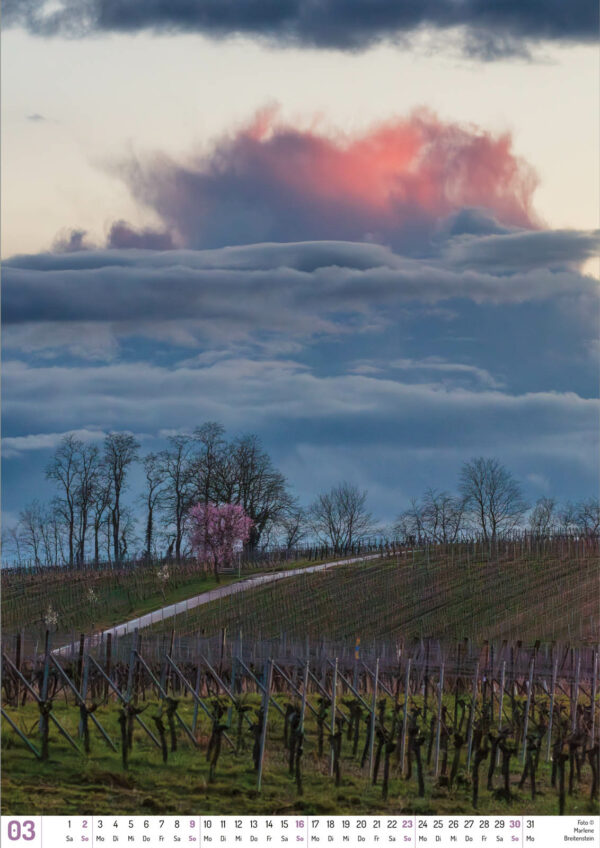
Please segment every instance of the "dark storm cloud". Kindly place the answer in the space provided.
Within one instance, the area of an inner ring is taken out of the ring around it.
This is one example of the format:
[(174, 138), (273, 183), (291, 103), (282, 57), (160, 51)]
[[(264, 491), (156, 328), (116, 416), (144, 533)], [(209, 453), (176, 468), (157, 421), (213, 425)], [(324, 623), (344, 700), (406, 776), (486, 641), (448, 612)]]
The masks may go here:
[(401, 42), (417, 31), (424, 29), (445, 30), (459, 27), (465, 29), (464, 48), (470, 54), (487, 59), (526, 52), (525, 44), (544, 40), (593, 43), (597, 37), (598, 5), (588, 0), (507, 0), (499, 4), (484, 0), (407, 0), (392, 2), (388, 0), (64, 0), (61, 8), (45, 12), (43, 0), (5, 0), (3, 13), (5, 26), (20, 25), (37, 34), (81, 37), (97, 32), (133, 32), (148, 30), (161, 33), (196, 32), (219, 38), (239, 34), (264, 39), (274, 44), (348, 50), (361, 50), (381, 41)]

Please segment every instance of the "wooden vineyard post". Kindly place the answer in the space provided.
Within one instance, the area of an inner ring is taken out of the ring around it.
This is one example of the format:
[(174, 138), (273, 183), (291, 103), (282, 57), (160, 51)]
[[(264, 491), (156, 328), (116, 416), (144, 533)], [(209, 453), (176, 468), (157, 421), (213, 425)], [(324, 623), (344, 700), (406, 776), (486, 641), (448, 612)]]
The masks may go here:
[[(89, 665), (87, 658), (83, 658), (83, 666), (80, 666), (81, 676), (79, 684), (79, 689), (81, 696), (81, 700), (80, 705), (85, 709), (81, 712), (81, 716), (78, 727), (78, 732), (79, 738), (85, 738), (86, 734), (86, 730), (84, 717), (86, 704), (89, 670)], [(88, 749), (85, 753), (89, 753)]]
[(475, 719), (475, 708), (477, 696), (477, 692), (479, 671), (479, 662), (477, 662), (473, 679), (473, 683), (470, 714), (469, 718), (467, 746), (467, 771), (471, 770), (470, 769), (473, 740), (473, 734)]
[(596, 713), (597, 676), (598, 658), (598, 653), (594, 648), (593, 657), (592, 686), (591, 695), (591, 741), (593, 746), (595, 741)]
[(494, 662), (495, 658), (494, 645), (493, 642), (490, 648), (490, 664), (489, 668), (490, 676), (490, 723), (493, 724), (494, 718)]
[(570, 712), (572, 715), (572, 708), (574, 693), (573, 694), (574, 686), (574, 650), (572, 647), (569, 649), (570, 663), (569, 661), (570, 670), (570, 689), (569, 702)]
[(170, 678), (170, 667), (166, 658), (167, 656), (171, 656), (171, 653), (165, 655), (161, 661), (159, 682), (161, 687), (164, 691), (166, 697), (168, 697), (168, 681)]
[(378, 684), (379, 674), (379, 657), (376, 661), (375, 674), (373, 688), (373, 693), (371, 715), (369, 749), (369, 769), (368, 773), (369, 777), (369, 781), (371, 781), (373, 773), (374, 748), (376, 713)]
[[(173, 656), (174, 647), (175, 639), (175, 628), (171, 628), (168, 654), (169, 658)], [(165, 668), (166, 676), (164, 682), (165, 695), (168, 696), (168, 690), (169, 688), (171, 675), (170, 674), (170, 667), (166, 663)]]
[(222, 676), (222, 672), (224, 655), (226, 643), (227, 627), (221, 628), (220, 641), (219, 667), (219, 676)]
[(577, 709), (579, 693), (580, 670), (581, 666), (581, 659), (580, 652), (578, 649), (577, 654), (575, 675), (571, 701), (571, 733), (575, 733), (577, 726)]
[[(191, 695), (196, 703), (212, 721), (214, 717), (213, 713), (203, 702), (196, 690), (182, 673), (178, 667), (167, 654), (166, 659), (171, 669), (185, 688)], [(195, 728), (191, 730), (177, 712), (176, 716), (181, 726), (194, 745), (199, 746), (194, 734)], [(229, 698), (234, 701), (230, 691), (219, 678), (218, 682), (221, 687)], [(237, 747), (225, 732), (223, 736), (233, 750)], [(147, 672), (156, 684), (156, 681), (149, 668), (145, 666)], [(161, 694), (166, 697), (163, 689)], [(202, 658), (204, 662), (208, 664), (205, 658)], [(141, 662), (145, 665), (144, 661)]]
[(459, 681), (461, 677), (461, 653), (462, 645), (459, 641), (457, 648), (457, 664), (455, 681), (454, 692), (454, 709), (453, 726), (457, 728), (458, 720), (458, 693)]
[(338, 663), (338, 659), (336, 656), (335, 660), (333, 672), (331, 707), (331, 716), (330, 731), (332, 742), (331, 746), (330, 759), (329, 776), (332, 777), (334, 768), (334, 756), (333, 739), (335, 732), (335, 721), (336, 705), (337, 685)]
[(83, 676), (84, 661), (85, 641), (85, 634), (80, 634), (79, 647), (78, 659), (77, 666), (77, 676), (75, 681), (78, 688), (81, 690), (82, 686)]
[[(21, 669), (22, 641), (22, 634), (20, 631), (16, 636), (15, 659), (15, 666), (19, 672)], [(19, 708), (20, 694), (20, 679), (17, 677), (15, 685), (16, 686), (15, 703), (15, 707)]]
[[(429, 678), (429, 669), (430, 647), (430, 639), (429, 636), (426, 640), (425, 672), (424, 670), (424, 693), (423, 716), (423, 724), (425, 728), (427, 725), (428, 700)], [(429, 545), (427, 549), (429, 555)], [(429, 562), (429, 556), (428, 558), (428, 564)]]
[(126, 695), (126, 702), (128, 703), (132, 701), (133, 694), (134, 672), (137, 661), (138, 629), (135, 629), (133, 637), (132, 648), (131, 648), (128, 672)]
[(108, 703), (109, 691), (109, 685), (108, 680), (110, 679), (112, 655), (112, 634), (108, 632), (106, 643), (106, 652), (105, 671), (106, 679), (104, 683), (104, 696), (103, 700), (105, 704)]
[(196, 733), (198, 719), (199, 705), (199, 694), (201, 677), (201, 673), (200, 664), (198, 663), (196, 667), (196, 676), (194, 694), (195, 694), (194, 701), (194, 706), (192, 723), (191, 727), (194, 734)]
[(409, 687), (410, 683), (411, 659), (410, 657), (407, 662), (407, 666), (405, 676), (405, 699), (403, 707), (403, 722), (402, 733), (401, 752), (400, 773), (404, 774), (407, 733), (408, 715)]
[(52, 640), (50, 631), (46, 629), (45, 638), (44, 666), (41, 693), (42, 700), (46, 700), (48, 692), (49, 672), (49, 660), (51, 649)]
[[(49, 630), (46, 630), (45, 637), (45, 656), (41, 690), (40, 695), (41, 702), (45, 703), (47, 699), (49, 675), (49, 659), (51, 647), (51, 635)], [(49, 727), (47, 715), (42, 711), (39, 723), (39, 729), (42, 736), (42, 759), (47, 759), (47, 743)]]
[[(501, 669), (500, 690), (499, 702), (498, 725), (498, 734), (502, 730), (503, 718), (503, 704), (505, 688), (506, 668), (506, 661), (503, 661)], [(499, 762), (499, 751), (497, 756)]]
[[(109, 746), (116, 752), (116, 747), (98, 720), (94, 715), (95, 707), (88, 710), (86, 707), (86, 701), (89, 678), (89, 671), (90, 661), (94, 662), (90, 656), (86, 655), (85, 660), (82, 691), (79, 691), (73, 682), (66, 673), (55, 656), (51, 655), (51, 660), (54, 666), (68, 687), (73, 692), (80, 709), (80, 736), (86, 739), (85, 726), (89, 717), (101, 734)], [(50, 716), (64, 737), (69, 741), (71, 740), (68, 734), (51, 713)], [(89, 735), (84, 747), (85, 752), (89, 753), (88, 745), (89, 741)], [(74, 748), (78, 751), (77, 745), (73, 742), (71, 742)]]
[(525, 765), (527, 745), (527, 736), (531, 701), (532, 695), (534, 669), (535, 661), (533, 656), (530, 661), (528, 683), (528, 688), (524, 720), (523, 729), (522, 751), (521, 762)]
[[(232, 653), (231, 660), (230, 691), (234, 698), (236, 694), (236, 657)], [(233, 711), (236, 701), (232, 701), (228, 706), (227, 717), (227, 723), (228, 727), (231, 727), (233, 716)]]
[(302, 697), (301, 708), (300, 729), (300, 733), (303, 734), (304, 732), (304, 724), (306, 707), (309, 669), (308, 658), (305, 665), (303, 681)]
[(549, 713), (549, 722), (547, 734), (546, 762), (550, 761), (551, 740), (554, 714), (554, 704), (558, 665), (558, 659), (555, 659), (553, 668), (551, 686)]
[(435, 747), (434, 768), (434, 773), (435, 777), (438, 777), (439, 769), (439, 758), (441, 734), (442, 714), (442, 705), (444, 681), (444, 663), (441, 664), (439, 679), (439, 689), (437, 715), (437, 721)]
[(270, 658), (268, 662), (267, 676), (263, 701), (263, 722), (261, 732), (258, 770), (257, 785), (257, 791), (261, 791), (263, 765), (265, 749), (267, 729), (268, 712), (269, 708), (271, 684), (272, 678), (272, 661)]

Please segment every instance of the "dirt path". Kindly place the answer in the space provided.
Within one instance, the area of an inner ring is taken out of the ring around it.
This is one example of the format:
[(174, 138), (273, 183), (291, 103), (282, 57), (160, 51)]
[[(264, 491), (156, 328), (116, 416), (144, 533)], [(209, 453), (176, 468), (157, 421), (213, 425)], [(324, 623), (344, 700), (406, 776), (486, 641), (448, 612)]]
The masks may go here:
[[(161, 608), (141, 616), (122, 623), (90, 636), (86, 641), (86, 651), (98, 644), (110, 634), (117, 637), (142, 629), (202, 605), (208, 604), (221, 598), (238, 593), (247, 591), (261, 585), (300, 575), (324, 571), (338, 566), (382, 558), (380, 553), (340, 560), (317, 565), (260, 575), (208, 591), (185, 600)], [(73, 646), (69, 644), (52, 651), (56, 654), (67, 654), (71, 652)]]

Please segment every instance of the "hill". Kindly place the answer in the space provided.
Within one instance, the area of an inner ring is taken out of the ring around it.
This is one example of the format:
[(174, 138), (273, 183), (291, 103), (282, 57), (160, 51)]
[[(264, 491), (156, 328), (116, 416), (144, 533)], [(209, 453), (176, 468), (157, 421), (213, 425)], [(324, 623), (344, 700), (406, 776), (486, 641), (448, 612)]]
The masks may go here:
[(512, 639), (593, 643), (598, 637), (600, 591), (597, 542), (562, 540), (540, 544), (504, 543), (492, 555), (480, 545), (438, 546), (385, 559), (341, 567), (326, 572), (303, 575), (230, 596), (165, 622), (165, 629), (175, 628), (180, 636), (200, 632), (210, 636), (225, 626), (232, 635), (241, 630), (246, 638), (271, 638), (284, 632), (291, 637), (327, 638), (337, 640), (432, 636), (445, 641), (466, 637), (476, 640)]

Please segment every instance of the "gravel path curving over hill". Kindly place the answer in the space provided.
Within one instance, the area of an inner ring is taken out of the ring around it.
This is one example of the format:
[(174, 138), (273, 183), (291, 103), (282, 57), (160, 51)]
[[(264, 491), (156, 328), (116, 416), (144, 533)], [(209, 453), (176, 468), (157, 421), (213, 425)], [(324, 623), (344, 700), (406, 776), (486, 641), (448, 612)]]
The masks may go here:
[[(85, 647), (86, 651), (98, 644), (109, 635), (120, 637), (124, 635), (147, 627), (202, 605), (208, 604), (227, 596), (246, 591), (268, 583), (301, 575), (323, 571), (342, 565), (347, 565), (381, 558), (382, 554), (378, 553), (347, 559), (343, 559), (317, 565), (254, 576), (241, 581), (217, 588), (177, 603), (171, 604), (141, 616), (114, 626), (87, 638)], [(68, 654), (72, 649), (72, 644), (53, 650), (53, 654)]]

